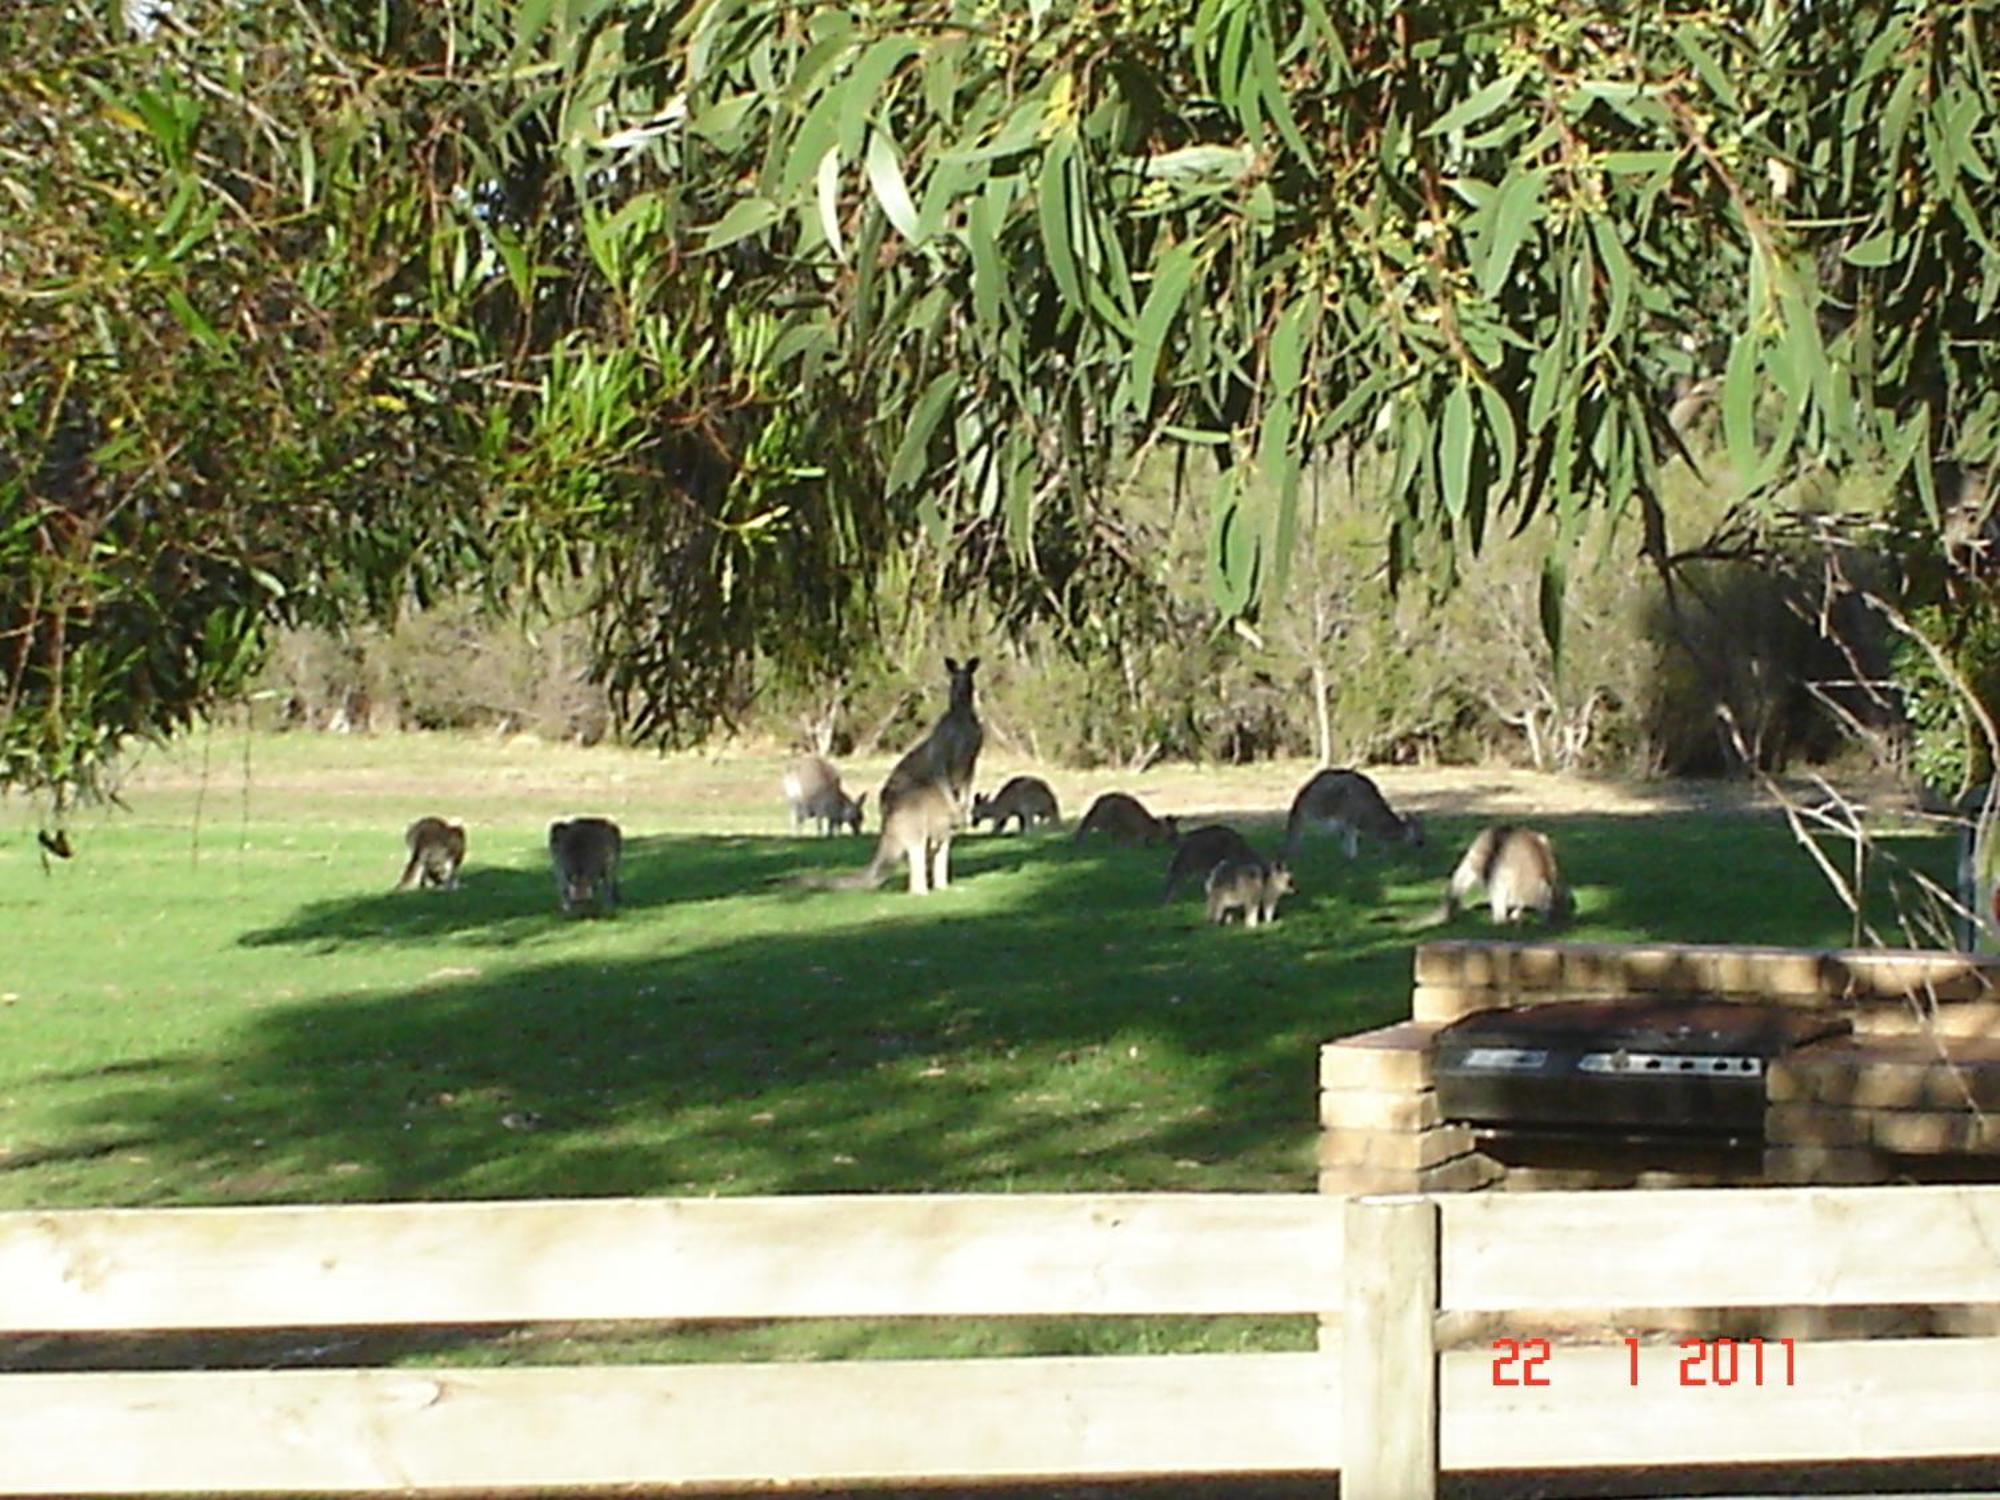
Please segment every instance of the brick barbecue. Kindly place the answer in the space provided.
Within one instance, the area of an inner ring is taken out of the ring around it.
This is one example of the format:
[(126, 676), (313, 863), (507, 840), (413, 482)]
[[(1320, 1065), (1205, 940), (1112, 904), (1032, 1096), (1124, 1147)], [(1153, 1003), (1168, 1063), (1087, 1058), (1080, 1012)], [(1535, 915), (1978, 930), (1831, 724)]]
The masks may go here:
[[(1442, 942), (1417, 949), (1410, 1021), (1334, 1041), (1322, 1049), (1320, 1187), (1329, 1193), (1914, 1181), (2000, 1180), (2000, 959), (1941, 952), (1830, 951), (1710, 946)], [(1647, 1028), (1664, 1020), (1683, 1053), (1759, 1059), (1728, 1082), (1735, 1092), (1716, 1130), (1676, 1128), (1670, 1120), (1633, 1121), (1610, 1073), (1617, 1054), (1666, 1057), (1669, 1050), (1646, 1043)], [(1465, 1103), (1462, 1042), (1504, 1047), (1509, 1008), (1551, 1012), (1544, 1024), (1560, 1034), (1565, 1005), (1585, 1024), (1569, 1030), (1611, 1045), (1572, 1044), (1567, 1081), (1538, 1080), (1541, 1121)], [(1577, 1103), (1594, 1096), (1597, 1119)], [(1741, 1022), (1715, 1007), (1741, 1008)]]

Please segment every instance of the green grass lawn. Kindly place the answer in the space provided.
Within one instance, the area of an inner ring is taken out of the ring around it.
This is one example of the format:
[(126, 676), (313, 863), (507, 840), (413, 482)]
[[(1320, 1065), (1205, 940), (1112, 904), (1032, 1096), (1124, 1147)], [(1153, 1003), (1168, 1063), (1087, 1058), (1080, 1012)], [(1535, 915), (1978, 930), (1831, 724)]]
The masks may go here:
[[(77, 822), (77, 858), (43, 868), (24, 805), (6, 804), (0, 835), (0, 1208), (594, 1195), (1073, 1190), (1312, 1190), (1316, 1050), (1324, 1040), (1407, 1016), (1414, 943), (1487, 932), (1483, 911), (1429, 929), (1445, 875), (1480, 822), (1478, 779), (1431, 821), (1430, 844), (1346, 861), (1332, 837), (1309, 844), (1280, 922), (1257, 932), (1206, 927), (1197, 895), (1161, 906), (1164, 851), (1072, 848), (1065, 835), (968, 836), (954, 845), (954, 888), (929, 897), (788, 887), (788, 872), (861, 865), (873, 840), (794, 838), (775, 790), (778, 758), (707, 759), (467, 740), (216, 739), (153, 759), (127, 792), (128, 808)], [(1543, 817), (1579, 893), (1574, 939), (1841, 943), (1847, 918), (1773, 813)], [(1159, 810), (1264, 809), (1238, 822), (1267, 848), (1303, 767), (1208, 773), (1191, 782), (1050, 773), (1072, 820), (1093, 790), (1139, 788)], [(624, 909), (608, 920), (559, 915), (541, 841), (550, 816), (610, 812), (628, 833)], [(393, 894), (405, 821), (430, 810), (466, 817), (472, 846), (461, 891)], [(1938, 873), (1949, 865), (1943, 841), (1900, 841)], [(873, 788), (882, 763), (848, 778)]]

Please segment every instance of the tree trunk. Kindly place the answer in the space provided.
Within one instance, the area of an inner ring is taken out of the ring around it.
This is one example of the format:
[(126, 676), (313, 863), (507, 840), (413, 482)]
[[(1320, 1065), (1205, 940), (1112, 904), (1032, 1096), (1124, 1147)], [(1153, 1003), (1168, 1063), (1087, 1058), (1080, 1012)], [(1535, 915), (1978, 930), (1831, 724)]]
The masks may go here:
[(1312, 686), (1314, 697), (1316, 744), (1319, 765), (1324, 769), (1333, 765), (1332, 729), (1330, 715), (1328, 675), (1324, 660), (1316, 656), (1312, 665)]

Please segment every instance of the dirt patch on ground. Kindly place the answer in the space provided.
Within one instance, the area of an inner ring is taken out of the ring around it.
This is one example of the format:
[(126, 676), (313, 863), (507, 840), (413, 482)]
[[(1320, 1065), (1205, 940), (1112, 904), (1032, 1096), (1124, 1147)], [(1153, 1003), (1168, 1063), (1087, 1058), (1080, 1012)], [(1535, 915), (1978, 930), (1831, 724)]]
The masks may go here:
[[(127, 773), (127, 792), (196, 792), (218, 809), (239, 796), (308, 796), (335, 805), (377, 801), (454, 808), (501, 804), (517, 808), (655, 809), (688, 826), (709, 817), (730, 824), (751, 816), (788, 829), (778, 783), (790, 753), (778, 747), (739, 745), (682, 753), (550, 743), (529, 736), (292, 734), (245, 741), (239, 736), (188, 740), (148, 754)], [(1520, 819), (1540, 816), (1772, 813), (1778, 804), (1764, 785), (1748, 779), (1630, 779), (1560, 775), (1505, 766), (1367, 767), (1397, 809), (1433, 815)], [(1137, 772), (1110, 768), (1079, 770), (1034, 763), (991, 741), (980, 763), (980, 786), (993, 788), (1012, 774), (1033, 774), (1049, 781), (1072, 819), (1103, 791), (1119, 790), (1137, 796), (1156, 812), (1199, 816), (1282, 817), (1299, 787), (1319, 768), (1299, 758), (1238, 766), (1156, 765)], [(1900, 814), (1915, 806), (1907, 791), (1882, 779), (1868, 785), (1842, 780), (1838, 793), (1879, 814)], [(840, 762), (849, 790), (877, 788), (897, 757), (882, 755)], [(1794, 777), (1781, 785), (1784, 796), (1822, 803), (1835, 793), (1828, 784)]]

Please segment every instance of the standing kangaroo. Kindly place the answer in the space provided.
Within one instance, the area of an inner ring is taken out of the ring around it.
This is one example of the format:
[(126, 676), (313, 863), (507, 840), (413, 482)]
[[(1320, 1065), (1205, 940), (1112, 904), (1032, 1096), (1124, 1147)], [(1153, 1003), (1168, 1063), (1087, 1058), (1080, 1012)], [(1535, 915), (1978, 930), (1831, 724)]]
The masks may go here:
[(573, 912), (588, 902), (607, 912), (615, 908), (619, 900), (618, 867), (622, 852), (622, 834), (617, 824), (600, 816), (555, 821), (549, 826), (548, 843), (559, 900), (564, 913)]
[(1225, 825), (1211, 823), (1179, 837), (1169, 866), (1161, 900), (1168, 903), (1182, 884), (1191, 880), (1204, 885), (1211, 872), (1220, 864), (1230, 861), (1255, 861), (1258, 857), (1254, 849), (1238, 831)]
[(1268, 863), (1254, 855), (1248, 859), (1225, 860), (1210, 871), (1206, 881), (1206, 905), (1209, 922), (1219, 925), (1225, 923), (1231, 911), (1243, 911), (1245, 927), (1253, 927), (1275, 920), (1279, 899), (1293, 889), (1292, 876), (1283, 862)]
[(946, 657), (950, 686), (949, 706), (924, 739), (907, 751), (894, 767), (879, 793), (878, 804), (885, 822), (899, 800), (924, 787), (943, 787), (953, 804), (958, 817), (963, 820), (971, 793), (977, 758), (983, 743), (983, 730), (974, 705), (974, 675), (980, 660), (974, 656), (962, 664)]
[(896, 763), (878, 796), (882, 831), (873, 860), (863, 870), (844, 877), (799, 876), (796, 883), (823, 888), (872, 888), (880, 884), (899, 858), (908, 860), (912, 895), (949, 886), (949, 847), (953, 830), (963, 819), (984, 734), (974, 706), (974, 680), (978, 657), (962, 664), (946, 658), (950, 679), (950, 705), (925, 737)]
[(408, 825), (405, 837), (410, 856), (395, 890), (404, 890), (416, 885), (425, 888), (458, 889), (459, 871), (465, 858), (467, 842), (464, 826), (460, 823), (426, 815)]
[(1448, 921), (1471, 894), (1485, 888), (1492, 922), (1511, 924), (1532, 911), (1546, 923), (1568, 918), (1573, 913), (1573, 897), (1561, 877), (1550, 840), (1537, 830), (1513, 825), (1495, 823), (1478, 833), (1452, 874), (1441, 916)]
[(1136, 799), (1124, 793), (1113, 792), (1100, 795), (1090, 806), (1073, 835), (1073, 842), (1081, 844), (1088, 834), (1100, 833), (1116, 844), (1152, 844), (1162, 841), (1172, 842), (1179, 837), (1177, 818), (1172, 817), (1156, 818)]
[(841, 876), (812, 873), (790, 877), (793, 884), (822, 889), (872, 889), (881, 885), (899, 860), (907, 860), (911, 895), (949, 888), (949, 847), (958, 819), (958, 808), (942, 785), (929, 784), (912, 787), (890, 805), (886, 804), (876, 851), (867, 867)]
[(1323, 770), (1308, 780), (1296, 795), (1289, 813), (1284, 848), (1285, 858), (1294, 859), (1310, 825), (1330, 826), (1342, 834), (1348, 859), (1356, 858), (1362, 832), (1381, 842), (1401, 842), (1420, 847), (1425, 839), (1420, 818), (1399, 816), (1391, 808), (1374, 782), (1361, 772), (1350, 769)]
[(786, 768), (782, 781), (783, 791), (791, 810), (794, 833), (808, 820), (818, 820), (823, 837), (841, 828), (858, 835), (862, 830), (863, 808), (867, 795), (865, 790), (859, 798), (850, 797), (844, 790), (837, 770), (820, 756), (801, 757)]
[(1035, 822), (1059, 823), (1059, 808), (1055, 794), (1045, 781), (1031, 776), (1016, 776), (1007, 781), (994, 796), (974, 796), (970, 820), (975, 827), (986, 820), (992, 822), (996, 832), (1004, 833), (1010, 819), (1018, 819), (1019, 830), (1025, 833)]

